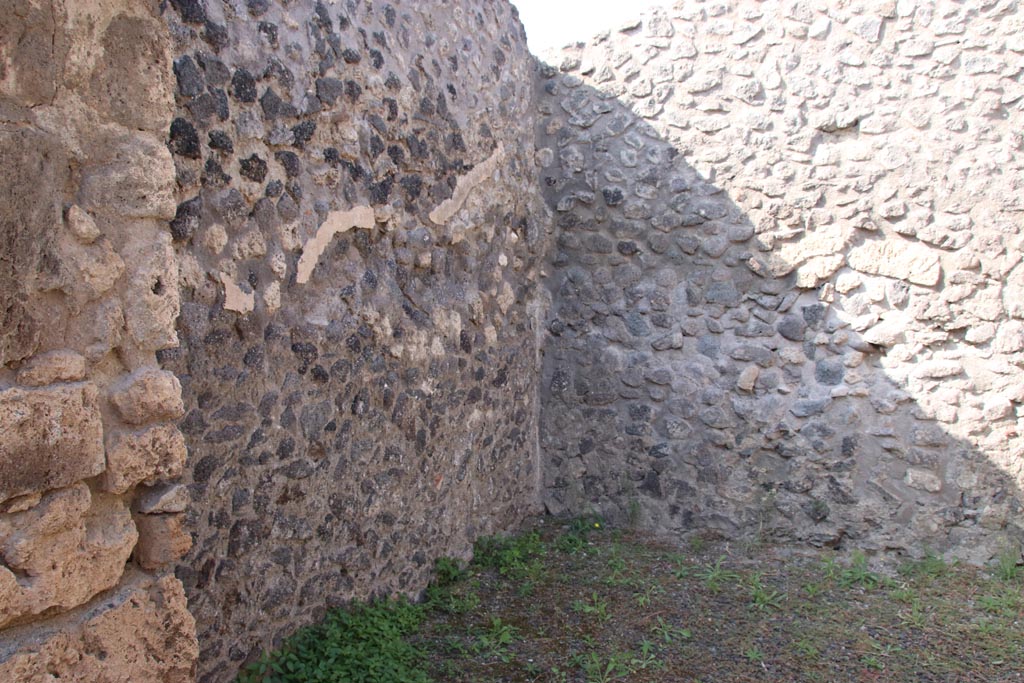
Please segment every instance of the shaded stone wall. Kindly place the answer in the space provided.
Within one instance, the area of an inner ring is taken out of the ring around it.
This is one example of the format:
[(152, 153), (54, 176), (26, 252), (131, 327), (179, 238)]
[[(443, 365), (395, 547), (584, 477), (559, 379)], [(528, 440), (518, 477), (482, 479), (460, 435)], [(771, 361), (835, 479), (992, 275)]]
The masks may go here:
[(537, 303), (547, 221), (533, 163), (533, 63), (526, 51), (522, 27), (507, 3), (250, 2), (172, 2), (164, 17), (173, 40), (176, 112), (167, 129), (177, 174), (178, 206), (170, 226), (181, 267), (180, 347), (161, 353), (162, 366), (181, 380), (187, 413), (181, 423), (188, 447), (189, 529), (196, 543), (177, 568), (199, 626), (201, 681), (228, 681), (242, 663), (339, 603), (376, 594), (417, 592), (423, 589), (437, 556), (467, 556), (474, 537), (514, 527), (537, 504)]
[(189, 538), (181, 529), (183, 507), (168, 502), (183, 489), (172, 484), (185, 462), (184, 441), (174, 422), (184, 414), (178, 381), (157, 367), (155, 352), (176, 345), (175, 320), (178, 314), (177, 267), (167, 221), (175, 215), (174, 167), (163, 138), (173, 110), (170, 46), (153, 2), (16, 1), (6, 3), (0, 21), (0, 187), (0, 428), (0, 680), (26, 682), (56, 680), (120, 681), (131, 680), (189, 681), (197, 651), (193, 619), (187, 611), (182, 585), (167, 569), (188, 546)]
[(734, 537), (773, 537), (825, 544), (921, 551), (925, 546), (982, 561), (1021, 534), (1021, 429), (1024, 269), (1021, 259), (1024, 18), (1015, 2), (972, 4), (901, 1), (880, 3), (772, 2), (685, 2), (560, 53), (539, 83), (542, 182), (558, 227), (549, 285), (555, 302), (547, 322), (542, 449), (546, 458), (545, 499), (548, 510), (582, 512), (591, 509), (676, 534), (709, 528)]

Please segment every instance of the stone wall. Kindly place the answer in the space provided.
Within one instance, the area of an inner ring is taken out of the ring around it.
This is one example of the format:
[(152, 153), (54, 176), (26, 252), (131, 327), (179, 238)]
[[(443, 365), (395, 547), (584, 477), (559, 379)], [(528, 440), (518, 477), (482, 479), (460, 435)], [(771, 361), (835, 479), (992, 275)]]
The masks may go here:
[(438, 556), (467, 556), (475, 537), (512, 528), (542, 500), (550, 512), (599, 513), (679, 536), (695, 532), (920, 553), (929, 548), (980, 563), (1022, 537), (1024, 302), (1024, 168), (1024, 15), (1015, 2), (685, 2), (568, 49), (541, 68), (527, 54), (522, 27), (508, 3), (482, 0), (355, 2), (17, 0), (0, 19), (0, 142), (3, 147), (0, 273), (0, 680), (227, 681), (244, 663), (337, 603), (388, 593), (418, 594)]
[(240, 665), (336, 604), (385, 592), (415, 594), (426, 585), (435, 557), (468, 555), (474, 537), (511, 528), (537, 505), (538, 301), (548, 220), (538, 193), (533, 153), (533, 62), (526, 51), (522, 28), (508, 3), (181, 2), (164, 14), (173, 41), (176, 113), (166, 129), (177, 175), (178, 205), (170, 227), (181, 268), (180, 347), (161, 352), (162, 366), (181, 380), (187, 413), (181, 423), (188, 447), (189, 530), (196, 542), (177, 568), (199, 626), (200, 681), (228, 681)]
[(597, 511), (675, 534), (711, 529), (731, 537), (792, 539), (833, 546), (947, 551), (980, 562), (1021, 534), (1024, 307), (1022, 130), (1024, 126), (1024, 16), (1016, 2), (900, 2), (685, 2), (556, 54), (539, 85), (541, 178), (558, 227), (549, 286), (555, 301), (548, 318), (542, 435), (547, 507), (553, 511)]
[(186, 610), (182, 585), (167, 568), (188, 545), (188, 535), (181, 532), (182, 508), (168, 504), (185, 460), (184, 441), (174, 422), (183, 415), (179, 382), (157, 366), (155, 352), (176, 345), (175, 320), (178, 314), (177, 267), (167, 221), (175, 215), (174, 167), (163, 138), (173, 110), (169, 42), (153, 3), (115, 1), (13, 0), (0, 16), (0, 147), (3, 151), (0, 212), (0, 503), (0, 681), (190, 681), (197, 649), (192, 616)]

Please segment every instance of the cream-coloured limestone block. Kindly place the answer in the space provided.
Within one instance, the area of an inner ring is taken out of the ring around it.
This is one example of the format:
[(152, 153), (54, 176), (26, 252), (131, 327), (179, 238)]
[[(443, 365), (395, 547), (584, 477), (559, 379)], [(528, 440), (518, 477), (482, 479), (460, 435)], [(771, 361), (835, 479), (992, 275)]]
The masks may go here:
[(892, 237), (885, 240), (871, 240), (849, 251), (847, 261), (850, 267), (860, 272), (902, 279), (915, 284), (926, 286), (935, 286), (939, 281), (942, 271), (939, 257), (932, 250), (922, 246)]
[(77, 481), (100, 474), (104, 469), (102, 420), (99, 408), (97, 387), (88, 383), (75, 383), (36, 389), (11, 388), (0, 392), (0, 501), (29, 493), (67, 486)]
[(931, 471), (918, 468), (908, 468), (905, 474), (904, 480), (907, 485), (912, 488), (932, 493), (936, 493), (942, 490), (943, 486), (942, 479), (937, 475)]
[(755, 365), (749, 365), (742, 371), (737, 379), (736, 386), (741, 391), (749, 393), (753, 392), (761, 369)]
[(175, 198), (175, 169), (168, 147), (155, 135), (139, 132), (122, 137), (116, 142), (109, 162), (84, 168), (79, 194), (79, 204), (95, 215), (110, 215), (131, 218), (151, 218), (170, 220), (175, 216), (177, 204)]
[(178, 342), (175, 325), (179, 310), (178, 270), (170, 235), (165, 232), (157, 232), (154, 226), (149, 240), (139, 239), (126, 248), (122, 254), (128, 267), (127, 284), (121, 296), (127, 330), (133, 342), (142, 350), (157, 350), (176, 346)]
[(115, 493), (123, 493), (139, 483), (153, 483), (159, 480), (175, 477), (181, 474), (187, 454), (184, 438), (175, 425), (160, 425), (138, 432), (119, 431), (109, 435), (107, 449), (107, 467), (103, 482), (103, 490)]
[(17, 382), (23, 386), (38, 387), (58, 382), (75, 382), (83, 380), (86, 374), (86, 360), (81, 354), (68, 350), (59, 350), (39, 355), (33, 358), (19, 372), (17, 376)]
[(151, 422), (176, 420), (184, 415), (184, 408), (181, 396), (181, 386), (179, 380), (172, 373), (160, 370), (154, 367), (147, 367), (137, 370), (123, 380), (111, 391), (110, 399), (123, 419), (130, 424), (145, 424)]
[(75, 683), (192, 683), (194, 664), (198, 656), (194, 619), (189, 612), (181, 582), (172, 576), (165, 576), (156, 580), (139, 572), (131, 575), (115, 592), (77, 611), (50, 621), (37, 630), (17, 629), (7, 632), (0, 646), (0, 680), (22, 683), (52, 683), (56, 681)]
[[(832, 257), (843, 252), (852, 236), (852, 229), (839, 224), (819, 226), (815, 231), (801, 235), (793, 241), (778, 245), (768, 256), (768, 265), (773, 276), (780, 277), (790, 273), (811, 259), (822, 257)], [(827, 261), (825, 265), (832, 266)]]
[(184, 514), (135, 514), (133, 517), (139, 533), (139, 539), (133, 554), (135, 561), (144, 569), (152, 570), (174, 562), (186, 554), (192, 545), (192, 539), (185, 526), (186, 518)]
[(94, 496), (83, 482), (45, 494), (37, 505), (23, 512), (0, 516), (0, 555), (5, 561), (0, 567), (0, 628), (20, 618), (55, 609), (64, 611), (81, 605), (98, 593), (116, 585), (138, 536), (125, 501), (114, 496), (99, 494)]
[(358, 228), (369, 229), (375, 225), (375, 221), (373, 209), (367, 206), (358, 206), (349, 210), (330, 213), (318, 229), (315, 235), (303, 245), (303, 252), (297, 265), (296, 283), (301, 284), (307, 283), (321, 255), (335, 235), (346, 232), (354, 227)]

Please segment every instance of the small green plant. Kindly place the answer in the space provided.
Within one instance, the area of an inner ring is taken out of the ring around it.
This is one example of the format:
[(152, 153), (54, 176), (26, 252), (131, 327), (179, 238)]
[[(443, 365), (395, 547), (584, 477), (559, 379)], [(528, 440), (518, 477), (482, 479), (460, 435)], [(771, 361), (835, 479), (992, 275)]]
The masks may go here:
[(628, 565), (624, 558), (616, 555), (608, 560), (609, 575), (604, 582), (610, 585), (624, 585), (630, 581), (626, 575)]
[(678, 580), (683, 580), (693, 575), (695, 571), (695, 567), (688, 563), (685, 556), (679, 554), (675, 554), (667, 558), (673, 563), (673, 567), (671, 571), (672, 576)]
[(435, 560), (434, 575), (435, 575), (434, 584), (440, 586), (449, 586), (464, 578), (465, 572), (460, 566), (459, 562), (453, 558), (442, 557)]
[(510, 661), (511, 655), (508, 648), (519, 638), (519, 632), (517, 628), (504, 622), (498, 617), (492, 617), (488, 628), (478, 635), (477, 643), (474, 647), (475, 651), (491, 658), (497, 658), (504, 662)]
[(586, 515), (574, 519), (570, 521), (565, 532), (555, 542), (555, 547), (562, 552), (569, 554), (574, 554), (580, 552), (587, 547), (589, 533), (604, 529), (604, 520), (596, 515)]
[(867, 668), (882, 671), (885, 667), (877, 655), (863, 655), (860, 660)]
[(765, 586), (762, 580), (763, 573), (755, 572), (748, 577), (747, 582), (750, 592), (752, 606), (760, 610), (775, 609), (781, 609), (784, 595), (778, 591), (768, 586)]
[(880, 576), (868, 569), (868, 561), (866, 556), (862, 551), (856, 550), (852, 553), (850, 566), (842, 570), (839, 577), (839, 584), (843, 587), (847, 588), (857, 586), (870, 589), (879, 586), (881, 582)]
[(821, 561), (821, 568), (825, 581), (834, 581), (839, 577), (841, 568), (837, 561), (834, 557), (829, 557)]
[(631, 673), (648, 670), (663, 670), (666, 665), (664, 661), (660, 659), (656, 653), (656, 648), (654, 644), (648, 640), (644, 639), (640, 645), (640, 651), (630, 659), (629, 666)]
[(897, 615), (904, 627), (912, 627), (920, 629), (925, 627), (928, 621), (920, 599), (914, 597), (910, 603), (910, 609), (902, 611)]
[(750, 645), (743, 653), (744, 658), (751, 662), (754, 662), (758, 663), (763, 661), (764, 655), (760, 648), (755, 645)]
[(692, 637), (692, 632), (688, 629), (673, 625), (665, 621), (663, 617), (658, 617), (657, 625), (652, 628), (656, 636), (666, 644), (670, 644), (677, 641), (688, 640)]
[(577, 599), (572, 604), (572, 609), (577, 612), (587, 615), (597, 616), (600, 621), (606, 621), (610, 618), (608, 611), (608, 603), (600, 597), (595, 590), (589, 600), (583, 600)]
[(651, 583), (643, 586), (635, 595), (635, 600), (638, 607), (645, 608), (651, 606), (653, 599), (658, 596), (662, 595), (665, 591), (660, 585)]
[(605, 658), (596, 652), (591, 651), (585, 654), (578, 655), (571, 660), (582, 670), (586, 683), (606, 683), (627, 676), (631, 673), (629, 665), (629, 655), (619, 652), (613, 652)]
[(904, 585), (892, 590), (890, 594), (893, 599), (904, 604), (911, 604), (919, 600), (917, 592), (912, 588), (906, 585)]
[(687, 541), (688, 546), (693, 553), (701, 553), (707, 548), (707, 541), (701, 536), (695, 535), (690, 537)]
[(796, 652), (802, 657), (808, 659), (816, 659), (820, 654), (819, 648), (809, 638), (800, 638), (794, 645)]
[(803, 585), (802, 589), (808, 598), (812, 599), (816, 598), (825, 592), (825, 588), (821, 583), (815, 582), (808, 582)]
[(700, 578), (707, 589), (716, 594), (721, 591), (723, 584), (730, 582), (734, 582), (739, 580), (739, 575), (734, 572), (723, 567), (725, 556), (720, 556), (713, 565), (707, 567), (699, 573)]

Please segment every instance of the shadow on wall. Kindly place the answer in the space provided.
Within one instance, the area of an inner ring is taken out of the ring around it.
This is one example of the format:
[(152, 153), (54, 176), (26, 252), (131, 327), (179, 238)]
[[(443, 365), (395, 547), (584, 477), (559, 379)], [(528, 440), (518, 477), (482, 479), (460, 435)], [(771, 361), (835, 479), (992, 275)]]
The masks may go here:
[[(928, 548), (979, 563), (1021, 541), (1019, 408), (1021, 348), (1019, 187), (1020, 86), (1004, 77), (1017, 54), (1001, 59), (991, 22), (1020, 23), (1011, 10), (993, 9), (990, 16), (934, 19), (930, 30), (914, 12), (879, 17), (795, 14), (800, 8), (710, 17), (701, 4), (689, 4), (564, 50), (558, 67), (542, 66), (538, 144), (544, 190), (558, 226), (549, 281), (552, 297), (543, 377), (542, 448), (546, 454), (545, 505), (553, 513), (595, 512), (673, 535), (712, 530), (723, 535), (921, 553)], [(948, 56), (964, 33), (989, 36), (981, 51)]]

